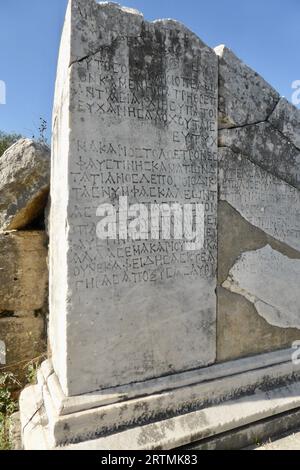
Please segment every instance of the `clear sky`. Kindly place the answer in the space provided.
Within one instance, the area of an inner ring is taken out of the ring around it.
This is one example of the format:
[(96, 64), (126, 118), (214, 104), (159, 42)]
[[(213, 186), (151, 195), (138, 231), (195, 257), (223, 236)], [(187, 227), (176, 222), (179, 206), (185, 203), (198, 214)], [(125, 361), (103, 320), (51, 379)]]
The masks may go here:
[[(124, 0), (123, 5), (141, 10), (147, 20), (162, 18), (173, 18), (181, 21), (211, 47), (224, 43), (249, 65), (257, 71), (283, 95), (291, 100), (292, 90), (291, 85), (293, 81), (300, 80), (300, 0)], [(17, 132), (27, 136), (37, 135), (40, 116), (50, 124), (58, 48), (67, 0), (0, 0), (0, 79), (6, 83), (6, 105), (0, 105), (0, 130)]]

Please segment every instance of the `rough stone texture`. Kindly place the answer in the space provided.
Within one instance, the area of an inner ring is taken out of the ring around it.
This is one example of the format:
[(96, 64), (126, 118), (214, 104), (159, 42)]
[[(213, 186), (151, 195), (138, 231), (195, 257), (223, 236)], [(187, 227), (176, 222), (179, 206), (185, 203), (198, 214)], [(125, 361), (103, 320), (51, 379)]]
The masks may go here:
[[(5, 368), (15, 372), (20, 370), (25, 363), (41, 355), (46, 350), (45, 331), (45, 320), (42, 314), (26, 311), (28, 312), (17, 312), (12, 316), (0, 316), (0, 340), (4, 341), (6, 348), (6, 364)], [(18, 367), (16, 365), (20, 363)]]
[(49, 196), (47, 203), (45, 207), (44, 216), (44, 222), (45, 230), (47, 237), (49, 237), (50, 229), (50, 214), (51, 200)]
[[(299, 110), (278, 95), (275, 90), (223, 45), (215, 49), (219, 57), (219, 129), (218, 141), (220, 158), (219, 175), (220, 202), (218, 213), (218, 336), (217, 355), (219, 361), (284, 347), (298, 339), (295, 327), (299, 326), (295, 305), (291, 306), (292, 298), (296, 304), (297, 288), (288, 295), (286, 289), (290, 289), (294, 280), (298, 275), (300, 228), (300, 204), (299, 193), (300, 185)], [(237, 289), (236, 282), (231, 280), (229, 271), (240, 268), (238, 276), (245, 286), (252, 281), (258, 289), (266, 285), (271, 305), (280, 299), (280, 313), (253, 298), (249, 293)], [(250, 265), (242, 262), (250, 257), (249, 250), (259, 258)], [(272, 271), (271, 263), (283, 269)], [(225, 290), (221, 285), (228, 287), (232, 292)]]
[(48, 273), (46, 261), (47, 253), (47, 246), (45, 233), (41, 231), (14, 231), (0, 234), (0, 340), (4, 342), (6, 353), (6, 369), (15, 373), (22, 382), (26, 373), (25, 363), (43, 354), (46, 350), (46, 340), (45, 336), (46, 324), (46, 317), (48, 309)]
[(226, 201), (248, 221), (254, 226), (259, 228), (269, 235), (296, 250), (300, 251), (300, 194), (298, 190), (252, 163), (245, 156), (239, 155), (228, 149), (219, 149), (220, 159), (219, 175), (220, 191), (220, 199)]
[[(224, 46), (214, 49), (219, 57), (219, 130), (218, 141), (220, 158), (219, 167), (218, 251), (218, 321), (217, 356), (220, 361), (287, 346), (298, 339), (298, 330), (292, 327), (299, 327), (297, 311), (297, 289), (293, 283), (299, 274), (300, 244), (300, 152), (299, 148), (300, 112), (283, 98), (266, 82)], [(271, 302), (268, 306), (259, 301), (258, 292)]]
[[(216, 48), (216, 55), (185, 27), (170, 19), (147, 23), (138, 12), (112, 4), (98, 4), (93, 0), (70, 0), (60, 52), (54, 107), (50, 234), (51, 345), (54, 370), (50, 360), (40, 368), (38, 385), (22, 392), (21, 417), (25, 448), (51, 448), (67, 444), (67, 449), (167, 449), (199, 440), (246, 426), (299, 408), (299, 371), (291, 359), (291, 343), (299, 338), (300, 324), (297, 313), (300, 253), (300, 227), (298, 118), (295, 109), (290, 113), (276, 91), (225, 47)], [(116, 204), (119, 196), (128, 196), (128, 203), (173, 202), (199, 202), (205, 205), (205, 240), (203, 249), (187, 254), (180, 243), (149, 241), (101, 241), (96, 238), (96, 208), (103, 202)], [(217, 80), (219, 62), (219, 160), (217, 156)], [(216, 267), (217, 209), (217, 187), (220, 195), (218, 221), (218, 263)], [(216, 329), (216, 292), (218, 297), (218, 324)]]
[(257, 73), (240, 60), (232, 51), (222, 44), (214, 49), (219, 58), (219, 128), (228, 128), (265, 121), (273, 111), (280, 97), (277, 91), (272, 87)]
[(199, 442), (184, 447), (185, 450), (257, 450), (258, 443), (263, 443), (278, 438), (278, 436), (299, 428), (300, 410), (296, 409), (283, 414), (265, 419), (237, 429), (234, 429), (222, 435), (217, 435)]
[(264, 451), (285, 451), (300, 450), (300, 433), (299, 429), (287, 435), (279, 437), (276, 439), (271, 439), (264, 444), (256, 448), (255, 450)]
[[(76, 0), (70, 3), (64, 30), (59, 62), (53, 125), (53, 170), (51, 190), (50, 269), (51, 312), (50, 339), (55, 370), (65, 393), (71, 395), (158, 377), (208, 365), (216, 360), (216, 298), (215, 294), (217, 183), (217, 56), (184, 26), (170, 19), (147, 24), (140, 14), (112, 4), (96, 4), (95, 0), (83, 1)], [(129, 203), (173, 202), (205, 204), (205, 241), (203, 249), (187, 254), (181, 242), (176, 244), (171, 241), (104, 242), (96, 238), (95, 226), (99, 220), (95, 214), (100, 202), (114, 202), (122, 195), (127, 195)]]
[(245, 253), (238, 259), (235, 265), (231, 269), (228, 278), (223, 284), (224, 287), (232, 292), (243, 296), (253, 303), (257, 311), (269, 324), (283, 328), (296, 328), (300, 329), (300, 319), (299, 315), (300, 295), (299, 289), (300, 281), (300, 260), (293, 260), (275, 251), (269, 245), (259, 250)]
[(24, 311), (39, 310), (44, 307), (46, 301), (47, 295), (48, 273), (46, 261), (47, 253), (47, 243), (44, 231), (15, 231), (0, 234), (0, 314), (6, 311), (13, 312), (22, 310)]
[[(96, 439), (66, 445), (60, 449), (71, 450), (166, 450), (188, 445), (192, 443), (236, 429), (237, 430), (248, 425), (273, 416), (280, 415), (293, 409), (298, 409), (300, 405), (299, 400), (299, 383), (292, 383), (286, 386), (274, 388), (273, 390), (257, 390), (251, 395), (232, 400), (165, 420), (129, 429)], [(37, 385), (24, 390), (21, 396), (21, 423), (23, 431), (23, 442), (26, 449), (58, 449), (49, 432), (51, 426), (48, 422), (42, 402), (41, 391)]]
[(240, 128), (232, 129), (224, 129), (219, 132), (219, 147), (228, 147), (233, 151), (246, 157), (253, 163), (281, 179), (299, 190), (300, 188), (300, 150), (293, 145), (290, 141), (269, 123), (260, 123), (256, 125), (248, 125)]
[(21, 229), (27, 226), (39, 216), (41, 215), (46, 203), (49, 190), (50, 168), (50, 151), (48, 147), (28, 139), (21, 139), (6, 151), (0, 158), (0, 230), (8, 230)]
[(20, 414), (19, 412), (15, 412), (14, 414), (10, 416), (9, 421), (9, 441), (11, 445), (11, 450), (22, 450), (22, 440), (21, 431)]
[[(290, 362), (292, 351), (289, 346), (287, 349), (245, 358), (204, 368), (151, 380), (108, 389), (78, 396), (65, 397), (52, 366), (51, 360), (47, 360), (42, 363), (37, 375), (40, 386), (46, 391), (45, 396), (51, 397), (52, 409), (58, 417), (93, 409), (97, 415), (100, 408), (107, 405), (116, 405), (120, 413), (119, 417), (115, 419), (114, 425), (124, 419), (123, 412), (130, 416), (130, 407), (134, 413), (131, 418), (146, 420), (145, 409), (153, 417), (154, 412), (160, 416), (165, 403), (169, 415), (170, 411), (175, 414), (182, 405), (185, 411), (206, 404), (219, 401), (229, 394), (231, 398), (237, 385), (237, 395), (248, 389), (260, 380), (266, 381), (266, 375), (260, 375), (263, 368), (271, 368), (274, 376), (276, 365)], [(212, 392), (208, 381), (218, 385)], [(113, 414), (114, 406), (105, 409)], [(139, 405), (133, 400), (141, 398)], [(246, 371), (248, 374), (238, 375)], [(251, 380), (247, 375), (251, 374)], [(147, 407), (144, 406), (147, 401)]]
[(269, 122), (275, 127), (286, 137), (291, 141), (294, 146), (300, 149), (300, 110), (298, 109), (284, 98), (282, 98), (279, 102), (274, 111), (269, 118)]
[[(239, 155), (227, 148), (219, 148), (220, 162), (219, 173), (220, 193), (218, 237), (219, 243), (218, 266), (219, 287), (226, 281), (230, 270), (243, 255), (249, 251), (264, 249), (268, 244), (277, 251), (279, 256), (290, 261), (291, 265), (299, 263), (299, 220), (300, 204), (299, 193), (296, 189), (249, 161), (245, 155)], [(248, 296), (237, 295), (218, 287), (218, 361), (226, 360), (249, 354), (268, 351), (289, 345), (298, 338), (299, 334), (293, 327), (298, 326), (295, 311), (279, 323), (274, 315), (265, 314), (260, 318), (261, 310), (255, 308)], [(263, 279), (266, 272), (271, 271), (263, 261), (254, 278), (258, 284)], [(284, 278), (281, 283), (277, 278), (277, 294), (288, 300), (284, 295)], [(272, 292), (273, 284), (270, 278), (268, 287)], [(291, 296), (295, 299), (295, 293)]]
[(299, 340), (299, 330), (295, 329), (286, 329), (272, 326), (263, 318), (258, 313), (253, 304), (243, 297), (228, 291), (223, 288), (218, 288), (218, 337), (217, 348), (218, 354), (217, 358), (220, 363), (232, 359), (236, 359), (240, 357), (250, 357), (255, 354), (271, 351), (279, 350), (285, 347), (291, 346), (292, 343)]
[(257, 354), (287, 347), (299, 339), (299, 330), (290, 328), (286, 329), (273, 326), (258, 314), (253, 304), (244, 297), (228, 291), (221, 287), (223, 283), (227, 278), (231, 268), (243, 253), (253, 250), (259, 250), (268, 244), (275, 250), (292, 259), (300, 259), (300, 254), (294, 250), (282, 244), (245, 220), (226, 201), (220, 201), (218, 211), (218, 291), (217, 295), (218, 301), (218, 313), (217, 358), (219, 362)]

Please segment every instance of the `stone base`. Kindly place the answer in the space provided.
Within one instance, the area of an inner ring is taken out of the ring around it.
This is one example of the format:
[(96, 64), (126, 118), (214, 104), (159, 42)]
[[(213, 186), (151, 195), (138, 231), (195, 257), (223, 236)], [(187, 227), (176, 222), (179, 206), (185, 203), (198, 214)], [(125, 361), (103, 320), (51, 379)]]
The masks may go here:
[[(197, 448), (201, 448), (201, 442), (234, 430), (238, 431), (250, 425), (259, 426), (261, 439), (263, 434), (262, 422), (276, 416), (278, 432), (287, 420), (281, 421), (283, 415), (300, 407), (300, 368), (293, 365), (290, 350), (286, 350), (231, 362), (146, 382), (75, 397), (65, 397), (49, 361), (43, 364), (39, 373), (39, 385), (28, 387), (22, 392), (20, 400), (20, 409), (23, 445), (25, 449), (56, 449), (138, 450), (170, 449), (197, 444)], [(238, 443), (231, 442), (232, 448), (239, 448)]]

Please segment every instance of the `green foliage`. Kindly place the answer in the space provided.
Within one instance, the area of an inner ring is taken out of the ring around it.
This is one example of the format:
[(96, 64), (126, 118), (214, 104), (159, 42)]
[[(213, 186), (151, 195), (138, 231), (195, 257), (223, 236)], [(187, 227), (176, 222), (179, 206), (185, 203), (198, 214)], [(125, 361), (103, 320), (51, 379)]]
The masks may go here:
[(0, 451), (3, 450), (10, 450), (10, 446), (11, 448), (7, 434), (7, 422), (6, 417), (4, 414), (0, 413)]
[(0, 450), (9, 450), (10, 446), (8, 434), (8, 423), (10, 415), (16, 411), (17, 407), (17, 403), (12, 395), (12, 389), (16, 387), (21, 385), (17, 379), (12, 373), (0, 372)]
[[(10, 417), (18, 408), (17, 397), (21, 388), (23, 388), (25, 384), (36, 384), (37, 380), (37, 371), (42, 361), (46, 358), (46, 353), (33, 359), (24, 366), (24, 373), (21, 374), (22, 379), (22, 383), (20, 383), (16, 376), (10, 372), (0, 372), (0, 451), (10, 449), (9, 434), (9, 425)], [(23, 380), (25, 374), (25, 381)]]
[(37, 373), (40, 362), (34, 360), (28, 364), (26, 372), (26, 379), (28, 383), (29, 384), (33, 385), (36, 384), (37, 380)]
[[(0, 158), (6, 150), (16, 142), (24, 137), (22, 135), (14, 133), (7, 133), (0, 130)], [(44, 145), (48, 145), (48, 143), (46, 135), (48, 127), (47, 121), (41, 117), (39, 119), (39, 125), (37, 129), (37, 136), (32, 135), (32, 139)]]
[(21, 386), (20, 382), (17, 379), (14, 374), (5, 372), (0, 373), (0, 413), (7, 414), (12, 414), (16, 409), (16, 403), (12, 397), (12, 390), (13, 388)]
[(4, 152), (19, 139), (23, 137), (22, 136), (14, 133), (7, 133), (0, 131), (0, 158)]

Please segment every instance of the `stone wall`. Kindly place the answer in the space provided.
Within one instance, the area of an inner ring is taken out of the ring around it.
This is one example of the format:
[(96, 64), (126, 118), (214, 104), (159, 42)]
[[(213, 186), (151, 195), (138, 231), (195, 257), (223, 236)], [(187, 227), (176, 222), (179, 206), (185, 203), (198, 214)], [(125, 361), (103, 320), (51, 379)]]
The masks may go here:
[[(300, 322), (298, 315), (299, 295), (297, 291), (299, 280), (300, 238), (299, 205), (300, 171), (300, 111), (283, 98), (266, 82), (223, 45), (214, 49), (219, 59), (219, 136), (218, 273), (217, 302), (217, 361), (223, 361), (290, 347), (292, 342), (299, 339)], [(29, 140), (23, 140), (11, 147), (0, 159), (0, 229), (0, 341), (5, 342), (7, 367), (28, 362), (46, 350), (46, 320), (48, 305), (47, 237), (43, 229), (30, 229), (34, 220), (37, 228), (43, 214), (49, 190), (49, 152), (44, 147)]]
[[(50, 305), (49, 340), (52, 355), (40, 366), (37, 385), (25, 389), (20, 398), (20, 412), (25, 449), (37, 448), (152, 449), (170, 449), (246, 426), (299, 407), (300, 369), (292, 359), (291, 343), (299, 336), (300, 227), (299, 180), (299, 138), (300, 112), (279, 96), (275, 90), (224, 46), (212, 50), (183, 25), (173, 20), (146, 21), (139, 12), (110, 3), (98, 3), (94, 0), (71, 0), (68, 6), (59, 55), (53, 118), (49, 267)], [(171, 223), (181, 230), (166, 233), (158, 217), (152, 225), (152, 209), (167, 213), (180, 207)], [(192, 206), (198, 216), (197, 233), (191, 238)]]
[(224, 46), (218, 46), (215, 50), (219, 58), (219, 197), (218, 220), (218, 329), (217, 348), (219, 361), (290, 347), (293, 341), (299, 339), (300, 320), (299, 315), (300, 236), (300, 111), (279, 95), (273, 88)]
[[(298, 273), (293, 275), (294, 284), (290, 283), (291, 274), (299, 272), (300, 247), (299, 234), (299, 210), (300, 112), (283, 98), (266, 82), (223, 45), (214, 49), (219, 58), (219, 156), (218, 255), (218, 270), (217, 361), (223, 361), (288, 347), (299, 338), (300, 322), (297, 309), (300, 298), (297, 292)], [(7, 366), (27, 362), (45, 352), (48, 273), (46, 263), (48, 241), (44, 230), (26, 230), (43, 212), (49, 189), (49, 154), (40, 146), (30, 141), (21, 141), (8, 150), (0, 160), (0, 190), (1, 194), (0, 217), (1, 224), (0, 243), (0, 340), (5, 342)], [(270, 288), (265, 298), (259, 291), (257, 283)]]
[(48, 310), (48, 274), (47, 263), (48, 241), (44, 228), (44, 210), (49, 191), (49, 149), (44, 145), (25, 139), (17, 142), (0, 157), (0, 322), (1, 360), (0, 370), (11, 371), (18, 374), (21, 379), (26, 374), (26, 365), (32, 360), (42, 355), (46, 349), (46, 321)]
[[(66, 394), (72, 395), (176, 373), (221, 362), (290, 347), (299, 336), (298, 303), (300, 224), (299, 213), (300, 111), (283, 99), (276, 90), (225, 46), (210, 48), (184, 26), (175, 21), (163, 20), (148, 24), (138, 12), (113, 4), (98, 5), (93, 0), (69, 2), (59, 59), (53, 117), (52, 195), (50, 276), (51, 298), (50, 339), (54, 369)], [(125, 195), (129, 204), (200, 203), (204, 208), (204, 244), (187, 255), (182, 245), (152, 238), (147, 221), (146, 236), (130, 239), (100, 240), (96, 233), (98, 221), (97, 210), (102, 201), (115, 205), (122, 217), (126, 211), (118, 200)], [(96, 357), (100, 350), (107, 361), (88, 361), (87, 357)]]

